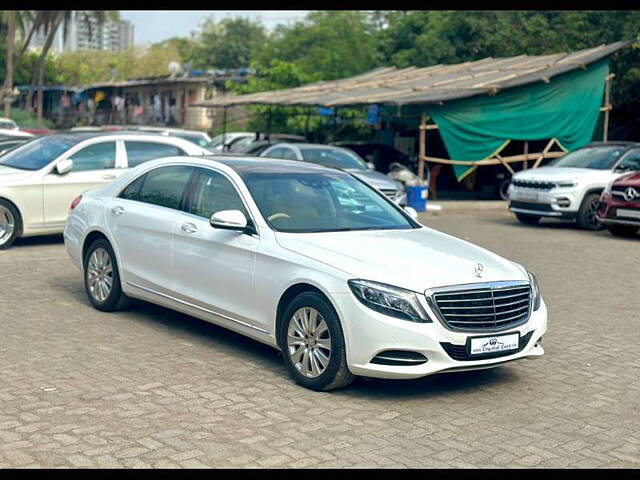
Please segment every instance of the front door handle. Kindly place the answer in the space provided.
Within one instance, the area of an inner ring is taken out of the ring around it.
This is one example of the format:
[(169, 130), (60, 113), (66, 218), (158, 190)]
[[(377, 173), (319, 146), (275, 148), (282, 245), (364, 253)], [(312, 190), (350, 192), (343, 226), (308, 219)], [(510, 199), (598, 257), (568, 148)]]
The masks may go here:
[(116, 179), (116, 175), (112, 174), (105, 174), (100, 177), (104, 180), (111, 180)]
[(181, 225), (181, 230), (186, 233), (193, 233), (197, 232), (198, 229), (197, 226), (192, 223), (186, 223)]
[(111, 209), (111, 213), (116, 216), (122, 215), (125, 211), (123, 207), (121, 206), (116, 206)]

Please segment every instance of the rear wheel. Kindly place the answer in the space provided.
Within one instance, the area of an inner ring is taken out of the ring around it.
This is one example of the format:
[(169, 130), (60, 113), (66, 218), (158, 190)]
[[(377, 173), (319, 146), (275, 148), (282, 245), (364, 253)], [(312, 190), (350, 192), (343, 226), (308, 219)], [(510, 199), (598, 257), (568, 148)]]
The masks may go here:
[(8, 201), (0, 199), (0, 250), (7, 249), (11, 247), (17, 237), (20, 230), (21, 220), (20, 215), (16, 208)]
[(115, 255), (111, 246), (107, 240), (102, 238), (93, 242), (87, 251), (84, 261), (84, 268), (85, 290), (92, 304), (99, 310), (108, 312), (122, 309), (128, 306), (128, 299), (122, 291), (118, 267)]
[(518, 221), (524, 224), (531, 225), (535, 225), (539, 223), (541, 217), (540, 216), (528, 215), (524, 214), (516, 213), (516, 217)]
[(639, 227), (623, 225), (609, 225), (606, 227), (610, 233), (616, 236), (625, 237), (629, 238), (630, 237), (635, 237), (638, 232)]
[(344, 337), (338, 316), (333, 308), (323, 296), (315, 292), (303, 292), (296, 297), (285, 310), (281, 324), (279, 343), (285, 363), (291, 375), (298, 384), (317, 391), (325, 391), (343, 387), (351, 383), (356, 378), (348, 369), (346, 361), (346, 351)]
[(601, 194), (597, 193), (593, 193), (586, 196), (585, 197), (579, 209), (576, 221), (578, 226), (583, 229), (590, 230), (600, 230), (605, 227), (597, 220), (596, 213), (600, 204), (599, 199)]

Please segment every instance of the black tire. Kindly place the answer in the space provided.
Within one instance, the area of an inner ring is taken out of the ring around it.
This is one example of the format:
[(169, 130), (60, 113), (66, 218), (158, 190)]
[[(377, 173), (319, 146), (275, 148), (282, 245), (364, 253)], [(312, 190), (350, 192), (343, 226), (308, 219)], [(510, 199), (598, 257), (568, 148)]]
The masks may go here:
[[(346, 361), (346, 351), (344, 337), (340, 321), (332, 305), (320, 294), (316, 292), (303, 292), (294, 298), (285, 309), (280, 323), (279, 344), (285, 364), (296, 383), (310, 389), (318, 391), (326, 391), (344, 387), (352, 383), (355, 377), (349, 370)], [(324, 371), (318, 376), (314, 378), (310, 378), (302, 374), (298, 369), (291, 358), (287, 341), (288, 328), (296, 311), (304, 307), (311, 307), (318, 311), (327, 325), (331, 341), (331, 351), (328, 364)]]
[(597, 220), (596, 215), (599, 205), (600, 193), (592, 193), (585, 196), (578, 212), (576, 220), (577, 225), (582, 229), (594, 231), (601, 230), (606, 227)]
[(524, 224), (530, 225), (534, 225), (538, 224), (541, 218), (540, 216), (530, 215), (518, 213), (516, 213), (516, 217), (518, 221)]
[(508, 189), (511, 182), (511, 178), (508, 178), (501, 181), (498, 186), (498, 198), (499, 198), (506, 201), (509, 199), (508, 194)]
[(9, 237), (3, 240), (0, 244), (0, 250), (9, 249), (13, 244), (18, 237), (22, 229), (22, 220), (20, 214), (13, 204), (3, 199), (0, 199), (0, 206), (7, 209), (10, 213), (13, 218), (13, 230)]
[[(88, 249), (83, 260), (84, 282), (86, 292), (89, 299), (95, 308), (105, 312), (110, 312), (120, 310), (129, 306), (129, 298), (124, 294), (122, 290), (117, 261), (113, 250), (109, 242), (106, 239), (102, 238), (93, 242)], [(89, 270), (88, 265), (93, 252), (100, 248), (103, 249), (107, 254), (111, 263), (112, 271), (112, 284), (109, 294), (102, 301), (98, 299), (92, 293), (89, 284)]]
[(636, 236), (638, 232), (639, 227), (624, 225), (609, 225), (606, 227), (612, 235), (622, 237), (631, 238)]

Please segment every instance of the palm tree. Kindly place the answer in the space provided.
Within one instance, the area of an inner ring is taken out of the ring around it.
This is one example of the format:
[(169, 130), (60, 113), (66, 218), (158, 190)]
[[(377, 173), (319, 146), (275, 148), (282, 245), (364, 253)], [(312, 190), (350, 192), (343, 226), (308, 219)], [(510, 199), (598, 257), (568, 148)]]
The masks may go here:
[[(6, 49), (6, 73), (0, 97), (4, 102), (4, 116), (9, 118), (11, 106), (13, 82), (14, 74), (25, 51), (36, 29), (36, 20), (31, 11), (19, 11), (9, 10), (3, 12), (3, 22), (7, 26)], [(24, 35), (26, 23), (31, 23), (30, 28), (23, 45), (18, 54), (14, 55), (16, 43), (16, 33), (18, 29)]]
[[(32, 78), (32, 85), (28, 92), (27, 101), (27, 110), (31, 111), (33, 91), (35, 85), (37, 92), (36, 105), (38, 122), (41, 123), (43, 115), (43, 94), (44, 72), (46, 57), (53, 43), (55, 36), (62, 24), (63, 28), (63, 38), (66, 39), (68, 35), (68, 30), (72, 21), (73, 11), (56, 11), (46, 10), (44, 11), (39, 11), (40, 17), (40, 21), (37, 28), (43, 32), (45, 36), (45, 41)], [(108, 20), (116, 20), (120, 17), (117, 11), (98, 11), (89, 10), (85, 11), (76, 11), (76, 19), (83, 21), (87, 26), (90, 39), (93, 35), (93, 19), (98, 26), (102, 25)]]

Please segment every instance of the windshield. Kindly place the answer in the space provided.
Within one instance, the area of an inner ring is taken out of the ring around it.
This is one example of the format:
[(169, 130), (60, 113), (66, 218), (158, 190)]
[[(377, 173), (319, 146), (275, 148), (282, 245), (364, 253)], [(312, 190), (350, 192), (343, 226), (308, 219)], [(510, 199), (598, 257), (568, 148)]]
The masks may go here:
[(36, 138), (5, 153), (0, 159), (0, 165), (25, 170), (39, 170), (47, 165), (78, 143), (82, 139), (66, 136), (46, 136)]
[(578, 149), (549, 163), (548, 166), (561, 167), (566, 167), (583, 168), (603, 170), (611, 169), (615, 163), (619, 160), (624, 150), (624, 147), (614, 146), (603, 146), (601, 147), (594, 147)]
[(12, 129), (16, 128), (16, 124), (12, 121), (10, 121), (0, 120), (0, 128), (8, 129)]
[(329, 167), (336, 168), (358, 170), (366, 170), (366, 164), (358, 157), (354, 154), (343, 150), (328, 148), (319, 148), (307, 149), (301, 148), (302, 157), (305, 161), (318, 164)]
[(197, 134), (181, 133), (183, 132), (177, 133), (173, 132), (169, 135), (187, 140), (199, 146), (204, 147), (210, 146), (210, 141), (204, 136), (206, 135)]
[(394, 206), (374, 190), (346, 173), (337, 172), (281, 173), (283, 174), (249, 172), (244, 174), (243, 178), (261, 213), (269, 225), (276, 231), (297, 233), (366, 230), (410, 229), (416, 226)]

